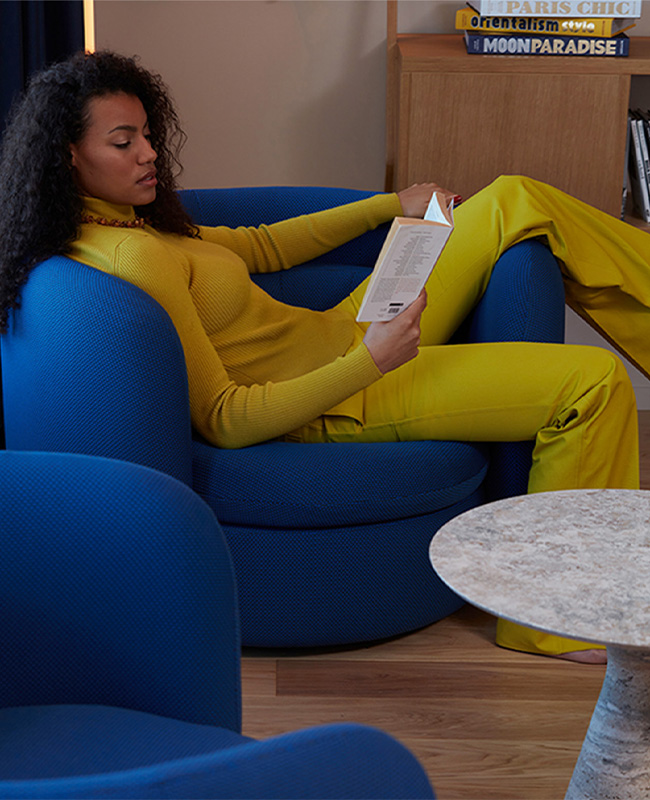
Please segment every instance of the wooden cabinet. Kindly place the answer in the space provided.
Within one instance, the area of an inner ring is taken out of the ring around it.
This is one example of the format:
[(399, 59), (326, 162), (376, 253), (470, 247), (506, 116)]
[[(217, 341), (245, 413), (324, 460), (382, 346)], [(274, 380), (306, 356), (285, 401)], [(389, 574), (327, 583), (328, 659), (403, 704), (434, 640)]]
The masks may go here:
[(627, 119), (632, 75), (650, 75), (650, 38), (631, 38), (628, 58), (586, 57), (467, 55), (462, 35), (398, 34), (391, 43), (389, 30), (387, 164), (386, 189), (401, 189), (413, 182), (432, 180), (467, 197), (502, 174), (525, 174), (550, 183), (607, 212), (619, 215), (624, 171)]

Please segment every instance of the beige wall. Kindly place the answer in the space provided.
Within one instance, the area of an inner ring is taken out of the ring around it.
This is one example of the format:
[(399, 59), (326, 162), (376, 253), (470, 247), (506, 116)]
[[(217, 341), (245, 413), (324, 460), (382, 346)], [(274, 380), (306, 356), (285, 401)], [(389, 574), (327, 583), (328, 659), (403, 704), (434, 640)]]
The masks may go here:
[(185, 153), (185, 186), (264, 184), (324, 184), (382, 188), (384, 155), (385, 3), (351, 0), (292, 2), (182, 0), (98, 0), (95, 5), (97, 48), (108, 47), (130, 55), (138, 52), (146, 66), (161, 72), (175, 97), (189, 138)]
[[(347, 186), (381, 190), (384, 178), (386, 4), (381, 0), (95, 0), (96, 47), (113, 49), (128, 55), (139, 54), (145, 66), (162, 74), (176, 100), (189, 140), (184, 152), (185, 171), (181, 180), (186, 187), (282, 184)], [(454, 33), (454, 14), (463, 3), (438, 0), (401, 0), (400, 31)], [(572, 313), (568, 312), (568, 341), (600, 345), (604, 342)], [(650, 408), (650, 383), (629, 366), (640, 407)], [(650, 107), (650, 88), (647, 81), (636, 82), (636, 101)], [(650, 36), (650, 3), (645, 16), (633, 33)]]
[[(140, 54), (144, 65), (161, 73), (175, 96), (189, 140), (184, 153), (183, 185), (195, 187), (259, 184), (323, 184), (382, 189), (384, 180), (386, 3), (382, 0), (95, 0), (96, 47), (107, 47), (129, 55)], [(454, 13), (463, 3), (443, 0), (402, 0), (400, 4), (400, 30), (411, 32), (454, 32)], [(641, 33), (650, 31), (650, 15), (638, 29)]]
[[(382, 189), (384, 180), (386, 3), (381, 0), (95, 0), (96, 47), (140, 55), (145, 66), (161, 72), (175, 97), (189, 138), (184, 157), (184, 185), (195, 187), (219, 185), (268, 184), (323, 184)], [(400, 25), (404, 31), (453, 32), (456, 2), (417, 1), (400, 4)]]

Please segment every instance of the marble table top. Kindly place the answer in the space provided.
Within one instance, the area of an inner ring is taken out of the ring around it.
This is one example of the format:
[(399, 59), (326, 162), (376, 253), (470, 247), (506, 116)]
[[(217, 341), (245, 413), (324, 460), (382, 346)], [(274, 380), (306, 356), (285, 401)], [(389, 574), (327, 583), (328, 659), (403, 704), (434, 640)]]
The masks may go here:
[(437, 573), (455, 592), (472, 604), (498, 616), (548, 632), (597, 643), (645, 647), (650, 646), (650, 491), (614, 490), (575, 490), (535, 494), (506, 499), (475, 508), (449, 521), (435, 534), (430, 547), (430, 559)]

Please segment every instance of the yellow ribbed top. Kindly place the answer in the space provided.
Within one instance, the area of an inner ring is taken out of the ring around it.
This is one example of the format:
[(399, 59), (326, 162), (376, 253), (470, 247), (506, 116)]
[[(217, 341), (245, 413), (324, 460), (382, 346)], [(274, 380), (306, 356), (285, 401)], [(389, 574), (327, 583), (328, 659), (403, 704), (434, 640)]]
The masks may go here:
[[(201, 227), (201, 240), (159, 232), (147, 225), (144, 229), (107, 227), (94, 223), (82, 224), (80, 238), (73, 243), (71, 257), (137, 285), (163, 306), (173, 322), (183, 345), (188, 374), (191, 415), (194, 427), (210, 442), (222, 448), (242, 447), (286, 434), (337, 406), (337, 412), (360, 418), (362, 398), (353, 395), (381, 376), (362, 340), (363, 332), (349, 314), (337, 308), (321, 312), (286, 305), (270, 297), (250, 279), (250, 273), (275, 272), (308, 261), (402, 213), (397, 195), (379, 195), (349, 205), (257, 228)], [(132, 206), (114, 206), (96, 198), (86, 198), (86, 211), (93, 216), (124, 220), (136, 217)]]

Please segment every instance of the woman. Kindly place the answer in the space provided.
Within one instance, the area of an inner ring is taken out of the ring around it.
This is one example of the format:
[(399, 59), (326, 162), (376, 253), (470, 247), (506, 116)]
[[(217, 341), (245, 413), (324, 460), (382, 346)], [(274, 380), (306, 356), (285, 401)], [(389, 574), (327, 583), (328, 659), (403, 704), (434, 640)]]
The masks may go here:
[[(331, 311), (317, 312), (287, 306), (272, 299), (250, 281), (249, 272), (280, 270), (308, 260), (400, 214), (422, 216), (435, 185), (431, 183), (258, 229), (196, 228), (175, 196), (174, 156), (183, 136), (162, 80), (125, 58), (111, 53), (78, 55), (35, 76), (7, 126), (0, 165), (0, 322), (3, 326), (33, 265), (58, 252), (131, 281), (149, 293), (167, 310), (179, 333), (187, 364), (193, 425), (205, 438), (220, 447), (240, 447), (279, 436), (298, 441), (384, 441), (402, 439), (510, 440), (537, 439), (528, 490), (639, 487), (635, 398), (623, 366), (615, 356), (598, 348), (511, 343), (447, 347), (443, 345), (484, 291), (493, 265), (505, 248), (528, 237), (543, 236), (564, 267), (569, 302), (623, 348), (646, 372), (650, 367), (645, 322), (649, 281), (650, 237), (549, 187), (527, 179), (502, 178), (457, 209), (456, 228), (423, 294), (397, 318), (387, 323), (359, 324), (354, 320), (365, 284)], [(548, 636), (500, 620), (497, 641), (507, 647), (580, 660), (602, 660), (604, 655), (587, 644)]]

